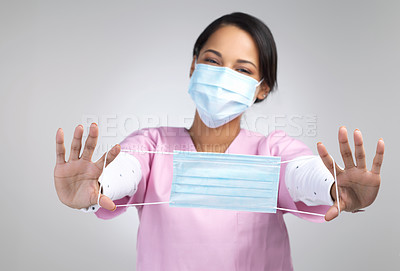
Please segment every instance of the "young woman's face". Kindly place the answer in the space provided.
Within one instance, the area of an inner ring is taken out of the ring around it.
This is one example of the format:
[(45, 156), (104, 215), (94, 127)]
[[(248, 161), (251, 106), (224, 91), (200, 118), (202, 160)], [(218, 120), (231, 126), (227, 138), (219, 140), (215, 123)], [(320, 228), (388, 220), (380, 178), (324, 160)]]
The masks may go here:
[[(251, 77), (259, 81), (262, 79), (259, 71), (259, 58), (257, 46), (252, 37), (246, 32), (235, 26), (223, 26), (213, 33), (209, 38), (200, 51), (197, 61), (199, 63), (211, 65), (228, 67), (238, 72)], [(257, 89), (255, 96), (260, 99), (264, 99), (269, 89), (264, 82)], [(192, 64), (190, 76), (195, 69), (195, 59), (194, 57)]]

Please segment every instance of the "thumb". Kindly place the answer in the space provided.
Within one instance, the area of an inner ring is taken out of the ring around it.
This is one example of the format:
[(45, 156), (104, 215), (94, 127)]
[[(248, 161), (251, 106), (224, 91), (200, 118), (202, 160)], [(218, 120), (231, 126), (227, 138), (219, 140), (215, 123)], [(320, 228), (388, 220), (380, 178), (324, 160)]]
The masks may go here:
[[(99, 203), (100, 207), (101, 207), (110, 211), (114, 211), (116, 208), (116, 206), (114, 202), (108, 197), (102, 194), (100, 194)], [(98, 199), (99, 193), (97, 189), (97, 192), (92, 194), (90, 200), (90, 204), (92, 204), (93, 205), (98, 203)]]
[(337, 207), (337, 206), (336, 202), (335, 204), (331, 206), (328, 210), (325, 215), (325, 219), (326, 221), (330, 221), (334, 219), (339, 216), (339, 211)]
[[(338, 217), (339, 215), (338, 203), (339, 202), (335, 201), (334, 205), (331, 206), (328, 210), (325, 215), (325, 219), (326, 221), (330, 221)], [(341, 199), (340, 204), (340, 209), (342, 212), (345, 208), (345, 205), (343, 201)]]
[(116, 206), (114, 202), (109, 198), (106, 196), (102, 194), (100, 196), (99, 202), (101, 207), (106, 209), (110, 211), (115, 211), (117, 207)]

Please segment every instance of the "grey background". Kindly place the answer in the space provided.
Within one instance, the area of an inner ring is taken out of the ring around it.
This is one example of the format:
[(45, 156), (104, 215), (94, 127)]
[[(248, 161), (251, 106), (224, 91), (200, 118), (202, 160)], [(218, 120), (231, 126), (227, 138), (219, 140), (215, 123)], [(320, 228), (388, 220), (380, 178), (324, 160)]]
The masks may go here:
[(362, 214), (345, 214), (331, 223), (313, 224), (290, 215), (286, 215), (295, 270), (400, 270), (400, 220), (397, 206), (400, 187), (397, 170), (399, 117), (400, 5), (398, 1), (288, 1), (5, 1), (0, 1), (0, 140), (2, 148), (1, 163), (1, 215), (0, 270), (135, 270), (137, 217), (136, 209), (129, 209), (124, 215), (109, 221), (99, 220), (93, 215), (68, 208), (59, 202), (53, 184), (53, 171), (55, 163), (55, 136), (57, 128), (64, 128), (68, 153), (74, 127), (81, 122), (86, 128), (92, 119), (98, 122), (101, 132), (96, 160), (108, 146), (119, 142), (134, 129), (157, 125), (188, 126), (194, 111), (194, 105), (186, 93), (192, 47), (198, 35), (211, 21), (224, 14), (234, 11), (247, 12), (263, 20), (270, 28), (276, 39), (279, 56), (279, 89), (265, 102), (255, 106), (246, 114), (246, 126), (265, 133), (276, 128), (287, 130), (291, 135), (303, 141), (316, 153), (316, 142), (323, 141), (334, 157), (341, 162), (337, 141), (337, 129), (344, 124), (351, 131), (358, 128), (363, 132), (369, 167), (374, 154), (377, 140), (382, 136), (387, 147), (382, 172), (382, 186), (376, 202)]

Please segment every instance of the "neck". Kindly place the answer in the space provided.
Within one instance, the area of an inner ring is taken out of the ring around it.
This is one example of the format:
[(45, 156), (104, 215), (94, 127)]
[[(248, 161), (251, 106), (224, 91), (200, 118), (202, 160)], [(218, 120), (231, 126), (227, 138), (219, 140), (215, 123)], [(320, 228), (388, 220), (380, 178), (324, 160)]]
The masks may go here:
[(228, 123), (219, 127), (215, 128), (211, 128), (206, 126), (201, 120), (196, 110), (194, 121), (189, 131), (191, 137), (197, 151), (202, 152), (215, 152), (224, 153), (232, 142), (240, 132), (240, 116), (239, 116)]

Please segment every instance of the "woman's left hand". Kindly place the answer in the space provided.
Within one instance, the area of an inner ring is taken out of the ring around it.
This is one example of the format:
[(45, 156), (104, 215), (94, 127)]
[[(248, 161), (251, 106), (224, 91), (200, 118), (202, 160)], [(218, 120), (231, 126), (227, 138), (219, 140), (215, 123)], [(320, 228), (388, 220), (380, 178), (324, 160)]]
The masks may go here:
[[(354, 162), (352, 152), (348, 141), (347, 130), (345, 127), (339, 127), (339, 141), (340, 151), (344, 162), (345, 168), (341, 170), (335, 162), (338, 189), (339, 193), (340, 211), (356, 212), (372, 204), (377, 196), (381, 180), (380, 173), (384, 152), (384, 143), (382, 139), (379, 139), (376, 150), (376, 154), (373, 160), (372, 169), (368, 170), (366, 166), (365, 152), (361, 133), (357, 128), (354, 132), (354, 138), (356, 165)], [(333, 161), (326, 148), (322, 143), (317, 143), (318, 152), (326, 167), (334, 174), (333, 167)], [(331, 190), (331, 194), (335, 202), (327, 212), (325, 216), (326, 221), (330, 221), (339, 215), (338, 202), (336, 198), (336, 188), (334, 183)]]

